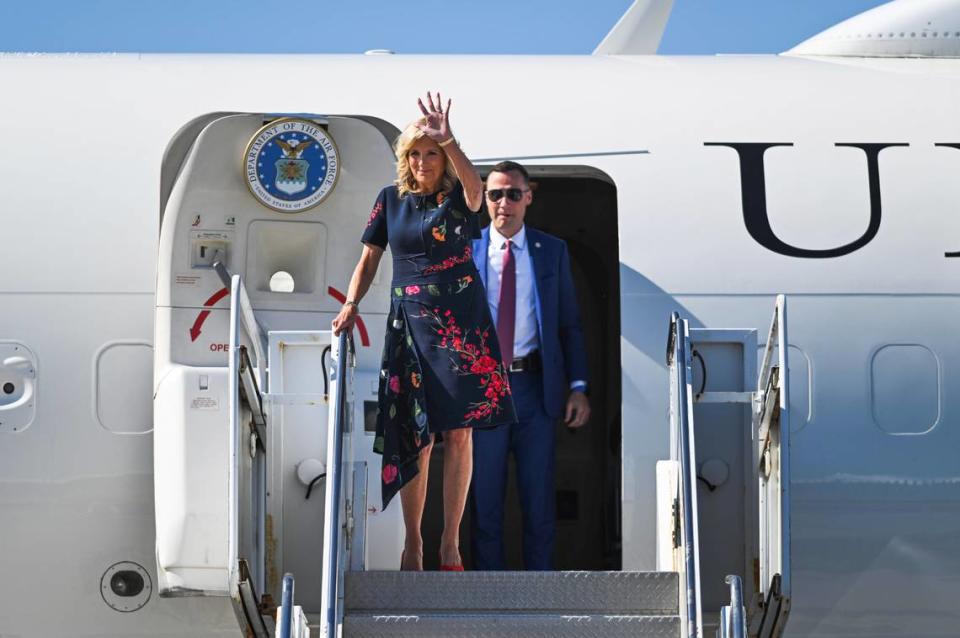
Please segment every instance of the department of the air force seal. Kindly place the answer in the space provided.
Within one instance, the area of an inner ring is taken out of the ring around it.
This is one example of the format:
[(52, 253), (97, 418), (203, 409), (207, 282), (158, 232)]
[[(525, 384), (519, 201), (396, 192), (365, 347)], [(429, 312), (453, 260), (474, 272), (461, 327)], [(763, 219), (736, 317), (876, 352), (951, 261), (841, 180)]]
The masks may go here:
[(294, 213), (304, 211), (320, 203), (335, 187), (339, 173), (339, 159), (338, 150), (332, 138), (317, 124), (308, 120), (292, 118), (283, 118), (271, 122), (257, 132), (247, 146), (244, 159), (245, 180), (251, 192), (258, 201), (276, 211)]

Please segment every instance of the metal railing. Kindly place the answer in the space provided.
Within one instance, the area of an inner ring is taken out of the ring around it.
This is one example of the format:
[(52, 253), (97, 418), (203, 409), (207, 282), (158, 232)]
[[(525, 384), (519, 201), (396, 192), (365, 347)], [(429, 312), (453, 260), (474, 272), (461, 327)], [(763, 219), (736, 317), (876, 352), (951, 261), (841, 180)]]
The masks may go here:
[(697, 483), (694, 426), (690, 411), (691, 405), (689, 389), (687, 345), (689, 341), (689, 326), (676, 312), (671, 316), (670, 339), (668, 346), (668, 363), (672, 368), (672, 383), (675, 388), (673, 409), (676, 413), (676, 437), (674, 454), (680, 465), (679, 490), (681, 517), (681, 540), (684, 559), (682, 576), (685, 592), (684, 624), (688, 638), (702, 638), (702, 613), (700, 605), (699, 544), (698, 540), (696, 487)]
[(766, 391), (770, 385), (771, 377), (777, 367), (773, 357), (775, 351), (787, 346), (785, 339), (786, 335), (783, 326), (783, 317), (785, 310), (785, 299), (784, 295), (777, 295), (774, 313), (768, 333), (758, 376), (757, 387), (760, 391)]
[(742, 582), (740, 577), (735, 575), (728, 575), (725, 580), (730, 589), (730, 604), (721, 608), (720, 619), (720, 626), (718, 630), (718, 638), (747, 638), (746, 615), (743, 601)]
[(251, 343), (255, 356), (258, 375), (258, 383), (262, 386), (266, 385), (265, 371), (266, 367), (267, 338), (256, 319), (246, 288), (241, 283), (236, 291), (234, 288), (234, 277), (239, 281), (239, 275), (232, 275), (222, 262), (218, 260), (213, 263), (213, 268), (224, 285), (235, 299), (238, 307), (239, 315), (242, 325)]
[(758, 390), (753, 416), (755, 433), (760, 502), (759, 557), (759, 589), (762, 611), (758, 635), (764, 638), (778, 636), (783, 633), (791, 604), (790, 465), (789, 342), (787, 331), (787, 303), (785, 295), (777, 295), (775, 309), (768, 334), (758, 378)]
[[(243, 395), (250, 407), (253, 419), (257, 426), (260, 443), (257, 447), (263, 449), (263, 431), (265, 424), (258, 384), (265, 380), (265, 349), (256, 350), (262, 343), (263, 333), (253, 314), (242, 279), (239, 275), (230, 276), (223, 264), (217, 261), (214, 266), (222, 280), (225, 276), (230, 297), (228, 375), (230, 380), (229, 413), (230, 424), (229, 439), (230, 461), (228, 472), (229, 491), (228, 516), (228, 570), (231, 582), (237, 580), (239, 565), (239, 492), (241, 444), (240, 419), (242, 398), (240, 388), (245, 388)], [(257, 516), (256, 549), (258, 559), (253, 561), (253, 584), (257, 591), (263, 591), (265, 584), (265, 564), (259, 564), (266, 554), (265, 516)], [(255, 463), (254, 491), (258, 499), (256, 507), (260, 513), (266, 512), (266, 469), (265, 460), (261, 455)], [(264, 368), (257, 379), (250, 378), (249, 362), (245, 347), (241, 345), (241, 331), (246, 332), (257, 353), (258, 366)], [(246, 299), (246, 312), (243, 308)]]
[(281, 605), (277, 620), (277, 627), (276, 638), (291, 638), (293, 618), (294, 588), (294, 578), (292, 574), (286, 573), (283, 578), (282, 584)]
[(320, 635), (330, 638), (335, 638), (341, 615), (339, 588), (344, 564), (341, 553), (341, 509), (343, 498), (343, 452), (345, 421), (347, 417), (347, 402), (348, 360), (354, 356), (354, 346), (351, 332), (345, 331), (339, 335), (335, 355), (336, 369), (331, 379), (336, 385), (333, 399), (332, 416), (328, 430), (328, 447), (323, 547), (324, 578), (322, 585), (322, 611)]

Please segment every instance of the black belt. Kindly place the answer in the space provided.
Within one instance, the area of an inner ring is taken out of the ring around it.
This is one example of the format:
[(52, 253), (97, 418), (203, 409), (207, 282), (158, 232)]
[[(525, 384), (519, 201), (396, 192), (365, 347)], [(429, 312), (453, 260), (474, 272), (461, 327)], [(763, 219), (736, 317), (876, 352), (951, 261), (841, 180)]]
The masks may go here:
[(509, 368), (509, 372), (539, 372), (542, 368), (542, 361), (538, 351), (534, 351), (523, 357), (515, 358)]

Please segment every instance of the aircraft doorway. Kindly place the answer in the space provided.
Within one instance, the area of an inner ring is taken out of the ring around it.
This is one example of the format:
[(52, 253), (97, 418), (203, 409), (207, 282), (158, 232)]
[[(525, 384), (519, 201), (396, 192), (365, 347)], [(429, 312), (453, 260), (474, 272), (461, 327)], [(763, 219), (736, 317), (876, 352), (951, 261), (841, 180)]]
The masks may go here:
[[(527, 166), (534, 186), (534, 200), (527, 212), (526, 224), (567, 241), (590, 367), (592, 419), (584, 427), (572, 432), (561, 421), (556, 424), (556, 467), (555, 484), (557, 519), (554, 567), (559, 570), (619, 570), (621, 566), (621, 421), (619, 261), (616, 188), (609, 177), (597, 169), (581, 166)], [(430, 548), (438, 547), (442, 525), (442, 443), (431, 458), (429, 489), (423, 524), (426, 569), (438, 569), (438, 558)], [(516, 484), (514, 463), (511, 459), (505, 508), (504, 536), (508, 569), (522, 569), (522, 521)], [(461, 529), (461, 548), (466, 566), (472, 565), (470, 511), (468, 506)], [(490, 166), (480, 168), (485, 178)], [(489, 222), (484, 212), (484, 227)]]

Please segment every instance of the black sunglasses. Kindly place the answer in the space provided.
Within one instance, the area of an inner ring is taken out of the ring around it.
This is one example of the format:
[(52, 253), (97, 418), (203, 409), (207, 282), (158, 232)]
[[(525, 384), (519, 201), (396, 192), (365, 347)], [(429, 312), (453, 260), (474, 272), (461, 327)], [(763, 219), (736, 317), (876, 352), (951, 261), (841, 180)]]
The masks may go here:
[(523, 194), (530, 189), (510, 188), (507, 189), (491, 189), (487, 191), (487, 197), (493, 202), (499, 202), (505, 195), (510, 201), (517, 202), (523, 198)]

